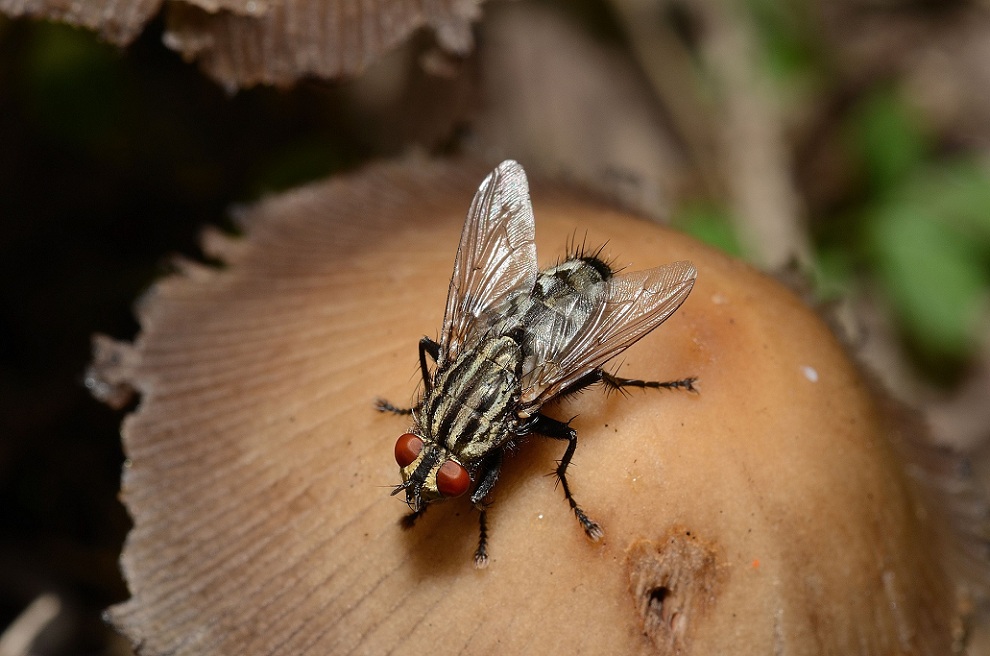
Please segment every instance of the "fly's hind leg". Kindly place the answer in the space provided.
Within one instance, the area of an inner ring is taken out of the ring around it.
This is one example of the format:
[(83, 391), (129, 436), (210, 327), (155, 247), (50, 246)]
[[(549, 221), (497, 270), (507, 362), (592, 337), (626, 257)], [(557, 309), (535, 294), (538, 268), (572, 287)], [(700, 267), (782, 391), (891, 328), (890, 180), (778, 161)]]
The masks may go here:
[(624, 387), (634, 387), (660, 389), (678, 389), (693, 392), (697, 391), (693, 384), (698, 380), (694, 377), (691, 377), (673, 381), (660, 382), (626, 378), (615, 376), (603, 370), (597, 370), (597, 375), (601, 383), (609, 390), (623, 391)]
[(527, 426), (528, 432), (537, 433), (553, 439), (567, 440), (568, 444), (564, 454), (558, 464), (556, 474), (561, 484), (566, 499), (585, 532), (591, 540), (597, 541), (603, 537), (604, 533), (599, 524), (588, 517), (574, 499), (566, 477), (566, 472), (575, 451), (577, 443), (577, 432), (565, 423), (537, 413), (532, 423)]
[(601, 369), (596, 369), (587, 373), (559, 392), (558, 396), (565, 397), (582, 391), (595, 383), (600, 383), (609, 391), (618, 391), (625, 393), (625, 387), (632, 387), (660, 389), (678, 389), (693, 392), (698, 392), (694, 385), (697, 381), (696, 376), (673, 381), (649, 381), (619, 377), (611, 374)]

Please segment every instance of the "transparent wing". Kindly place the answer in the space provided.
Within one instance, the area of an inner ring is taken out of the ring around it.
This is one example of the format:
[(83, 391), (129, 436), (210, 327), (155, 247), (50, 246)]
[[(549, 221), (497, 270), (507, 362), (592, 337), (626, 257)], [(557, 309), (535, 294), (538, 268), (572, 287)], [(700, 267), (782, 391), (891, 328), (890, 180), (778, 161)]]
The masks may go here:
[(681, 261), (648, 270), (615, 276), (607, 281), (602, 300), (582, 327), (568, 343), (560, 345), (559, 353), (547, 353), (542, 361), (536, 361), (534, 370), (525, 378), (522, 399), (523, 410), (533, 411), (590, 372), (599, 368), (657, 327), (673, 314), (689, 295), (698, 273), (691, 262)]
[(457, 354), (463, 344), (487, 329), (491, 322), (491, 314), (501, 307), (506, 307), (519, 294), (527, 294), (531, 291), (538, 273), (536, 257), (534, 220), (525, 171), (516, 161), (507, 160), (498, 166), (482, 183), (471, 204), (461, 236), (449, 289), (440, 344), (440, 364), (450, 360)]

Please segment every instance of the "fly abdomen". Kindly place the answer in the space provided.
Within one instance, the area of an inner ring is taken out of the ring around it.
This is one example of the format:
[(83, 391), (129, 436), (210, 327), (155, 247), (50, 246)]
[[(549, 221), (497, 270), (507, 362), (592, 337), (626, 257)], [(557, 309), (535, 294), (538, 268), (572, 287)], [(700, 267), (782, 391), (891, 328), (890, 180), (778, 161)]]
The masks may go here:
[(590, 316), (600, 305), (605, 292), (605, 283), (613, 274), (605, 262), (591, 257), (571, 259), (539, 273), (524, 320), (527, 330), (527, 337), (546, 340), (559, 340), (566, 343), (583, 327)]
[(449, 366), (437, 371), (433, 384), (423, 403), (423, 426), (434, 440), (466, 461), (475, 461), (508, 439), (508, 424), (513, 418), (515, 405), (519, 392), (519, 373), (522, 356), (521, 347), (510, 337), (504, 336), (481, 340), (472, 348), (465, 349)]

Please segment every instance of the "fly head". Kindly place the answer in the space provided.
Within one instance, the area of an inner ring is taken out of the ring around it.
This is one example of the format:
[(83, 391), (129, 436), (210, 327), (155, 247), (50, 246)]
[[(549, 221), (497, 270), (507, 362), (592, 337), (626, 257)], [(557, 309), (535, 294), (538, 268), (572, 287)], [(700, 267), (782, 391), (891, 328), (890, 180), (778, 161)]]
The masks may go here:
[(403, 482), (394, 488), (392, 495), (405, 491), (407, 504), (413, 512), (420, 512), (427, 504), (444, 499), (460, 496), (467, 492), (473, 482), (467, 469), (437, 444), (425, 441), (422, 437), (413, 433), (404, 433), (397, 440), (395, 446), (395, 458), (400, 470)]

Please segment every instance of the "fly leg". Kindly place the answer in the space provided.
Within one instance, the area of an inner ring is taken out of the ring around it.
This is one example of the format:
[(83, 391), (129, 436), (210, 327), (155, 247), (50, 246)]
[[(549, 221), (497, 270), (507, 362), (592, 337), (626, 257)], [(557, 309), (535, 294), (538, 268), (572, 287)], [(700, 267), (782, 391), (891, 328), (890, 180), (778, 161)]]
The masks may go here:
[(567, 481), (566, 472), (575, 451), (577, 443), (577, 432), (565, 423), (537, 413), (532, 422), (527, 426), (528, 432), (538, 433), (549, 438), (569, 441), (568, 445), (562, 458), (558, 463), (556, 474), (564, 491), (565, 497), (578, 520), (590, 539), (597, 541), (603, 537), (604, 532), (598, 523), (590, 519), (575, 501)]
[(487, 541), (488, 537), (487, 518), (487, 511), (484, 500), (493, 488), (498, 478), (503, 460), (503, 451), (499, 448), (482, 465), (483, 476), (481, 481), (471, 497), (471, 502), (479, 512), (479, 541), (474, 557), (476, 569), (484, 569), (488, 564)]
[[(438, 360), (440, 344), (427, 337), (422, 337), (419, 343), (419, 357), (421, 372), (426, 390), (429, 391), (431, 387), (431, 379), (425, 355), (429, 354), (435, 362)], [(381, 412), (387, 412), (402, 415), (411, 415), (414, 411), (419, 409), (419, 405), (409, 408), (403, 408), (396, 406), (384, 399), (377, 399), (375, 403), (376, 409)]]
[(577, 393), (596, 383), (600, 383), (605, 386), (607, 391), (619, 391), (625, 393), (624, 387), (633, 387), (663, 389), (681, 389), (692, 392), (698, 391), (693, 385), (697, 380), (696, 376), (679, 380), (663, 382), (624, 378), (612, 375), (601, 369), (595, 369), (582, 376), (559, 392), (558, 397), (564, 397)]
[(375, 409), (381, 412), (387, 412), (400, 415), (411, 415), (419, 407), (407, 408), (402, 408), (395, 406), (388, 401), (383, 399), (377, 399), (375, 402)]
[(599, 369), (596, 372), (602, 384), (609, 390), (617, 390), (621, 391), (625, 387), (633, 387), (663, 389), (682, 389), (691, 392), (696, 392), (694, 385), (698, 378), (692, 377), (679, 380), (662, 382), (656, 381), (648, 381), (618, 377)]
[(487, 511), (481, 508), (479, 516), (479, 539), (478, 546), (474, 555), (475, 568), (482, 569), (486, 568), (488, 564), (487, 541), (488, 532), (487, 529)]
[(399, 521), (403, 529), (411, 529), (419, 517), (420, 517), (425, 513), (428, 506), (424, 504), (420, 508), (420, 509), (403, 516)]
[(431, 388), (431, 378), (426, 359), (426, 354), (429, 353), (435, 363), (438, 361), (440, 345), (436, 342), (429, 338), (424, 336), (419, 343), (419, 357), (421, 369), (421, 373), (423, 378), (425, 387), (428, 392)]

